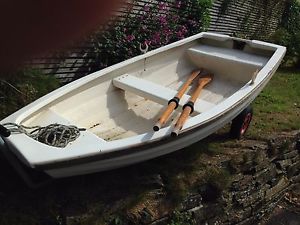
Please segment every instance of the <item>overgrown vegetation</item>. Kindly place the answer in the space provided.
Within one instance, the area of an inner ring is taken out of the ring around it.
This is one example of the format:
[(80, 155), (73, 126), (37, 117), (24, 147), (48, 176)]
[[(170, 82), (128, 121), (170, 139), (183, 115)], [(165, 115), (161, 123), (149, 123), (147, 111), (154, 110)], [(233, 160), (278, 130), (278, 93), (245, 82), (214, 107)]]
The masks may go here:
[[(180, 1), (179, 0), (172, 2), (162, 1), (146, 3), (140, 10), (132, 9), (128, 9), (124, 20), (115, 23), (112, 29), (108, 29), (106, 32), (101, 32), (93, 37), (94, 49), (98, 63), (102, 68), (119, 62), (137, 55), (141, 54), (140, 45), (142, 49), (146, 49), (146, 44), (149, 48), (147, 50), (151, 50), (192, 35), (204, 30), (208, 27), (210, 19), (209, 14), (209, 9), (211, 5), (211, 0), (196, 0)], [(132, 10), (136, 10), (133, 17), (132, 11)]]
[(196, 221), (193, 217), (192, 213), (188, 212), (184, 212), (174, 211), (167, 225), (196, 225)]
[(286, 65), (293, 66), (300, 68), (300, 2), (296, 0), (292, 0), (288, 2), (282, 17), (282, 21), (279, 28), (272, 37), (271, 41), (287, 47), (287, 53), (284, 61)]
[(33, 101), (38, 98), (59, 87), (59, 83), (57, 79), (53, 76), (48, 76), (41, 74), (40, 70), (30, 69), (26, 69), (20, 70), (11, 74), (5, 74), (1, 80), (0, 78), (0, 119), (1, 119)]

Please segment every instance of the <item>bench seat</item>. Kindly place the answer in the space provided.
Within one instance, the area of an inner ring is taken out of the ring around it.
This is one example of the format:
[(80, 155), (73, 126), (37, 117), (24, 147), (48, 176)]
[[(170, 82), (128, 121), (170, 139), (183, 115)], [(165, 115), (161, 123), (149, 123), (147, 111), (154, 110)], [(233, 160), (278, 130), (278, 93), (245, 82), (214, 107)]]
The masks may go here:
[[(150, 81), (133, 76), (128, 74), (123, 75), (118, 77), (113, 80), (114, 86), (126, 91), (128, 91), (140, 96), (158, 103), (162, 105), (167, 105), (170, 99), (172, 99), (177, 93), (177, 91), (172, 89), (155, 83)], [(215, 104), (209, 102), (198, 98), (194, 106), (194, 111), (200, 113), (208, 109), (212, 108)], [(182, 107), (189, 100), (190, 96), (185, 93), (178, 104)]]
[(197, 55), (199, 60), (207, 59), (211, 61), (212, 60), (216, 60), (220, 59), (235, 64), (241, 64), (251, 66), (258, 68), (262, 68), (268, 61), (268, 58), (263, 56), (251, 54), (240, 50), (234, 49), (230, 49), (212, 46), (206, 45), (197, 45), (199, 46), (192, 47), (187, 50), (189, 55), (196, 57), (197, 57)]

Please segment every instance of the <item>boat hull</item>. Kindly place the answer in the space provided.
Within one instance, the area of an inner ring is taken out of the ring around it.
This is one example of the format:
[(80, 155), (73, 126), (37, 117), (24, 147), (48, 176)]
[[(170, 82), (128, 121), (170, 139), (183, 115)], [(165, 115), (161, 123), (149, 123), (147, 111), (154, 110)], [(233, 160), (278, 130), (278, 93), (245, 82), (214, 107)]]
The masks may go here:
[[(218, 34), (202, 33), (171, 44), (112, 66), (71, 83), (49, 94), (25, 107), (7, 118), (3, 121), (29, 125), (59, 123), (87, 128), (79, 138), (62, 149), (40, 143), (24, 134), (18, 134), (4, 139), (11, 151), (21, 161), (29, 167), (46, 173), (54, 178), (60, 178), (109, 170), (130, 165), (171, 153), (184, 148), (201, 140), (229, 123), (245, 109), (257, 97), (276, 71), (285, 53), (284, 47), (264, 42), (245, 40)], [(214, 80), (204, 88), (194, 106), (195, 110), (184, 125), (178, 137), (171, 137), (171, 132), (184, 104), (188, 101), (192, 93), (188, 91), (182, 98), (177, 109), (164, 127), (157, 132), (153, 132), (151, 128), (156, 122), (169, 100), (173, 97), (188, 75), (192, 70), (203, 68), (210, 73), (214, 73)], [(243, 49), (235, 48), (235, 43), (242, 43)]]
[(127, 149), (123, 149), (114, 154), (109, 154), (98, 157), (90, 157), (72, 161), (42, 166), (38, 168), (44, 171), (53, 178), (59, 178), (105, 171), (119, 168), (131, 165), (162, 156), (180, 150), (184, 150), (184, 148), (200, 141), (218, 130), (230, 122), (240, 113), (252, 103), (252, 102), (259, 94), (271, 78), (279, 65), (279, 63), (265, 80), (247, 98), (242, 101), (229, 111), (225, 113), (209, 123), (203, 126), (195, 127), (183, 133), (177, 137), (168, 137), (152, 143), (142, 145)]

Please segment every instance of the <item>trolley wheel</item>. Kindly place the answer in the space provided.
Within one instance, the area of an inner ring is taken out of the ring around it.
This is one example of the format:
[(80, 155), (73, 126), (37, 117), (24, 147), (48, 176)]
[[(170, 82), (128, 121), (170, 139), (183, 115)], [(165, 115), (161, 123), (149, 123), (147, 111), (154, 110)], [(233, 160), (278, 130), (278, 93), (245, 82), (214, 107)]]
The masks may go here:
[(251, 122), (253, 115), (253, 108), (250, 106), (249, 106), (246, 108), (234, 119), (232, 121), (231, 127), (230, 134), (232, 138), (240, 139), (243, 137), (247, 130)]

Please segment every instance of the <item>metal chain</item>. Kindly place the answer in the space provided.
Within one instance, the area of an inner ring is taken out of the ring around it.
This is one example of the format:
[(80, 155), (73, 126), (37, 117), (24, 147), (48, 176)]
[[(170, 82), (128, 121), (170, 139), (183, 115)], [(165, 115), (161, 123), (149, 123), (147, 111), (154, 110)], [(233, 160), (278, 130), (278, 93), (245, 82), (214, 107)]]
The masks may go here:
[(13, 123), (6, 123), (2, 125), (9, 130), (12, 134), (16, 134), (23, 133), (32, 138), (38, 141), (51, 146), (63, 148), (67, 146), (70, 142), (75, 141), (80, 135), (80, 131), (84, 131), (86, 129), (75, 127), (77, 126), (69, 125), (70, 126), (59, 124), (51, 124), (47, 126), (41, 127), (43, 126), (34, 126), (30, 127)]

